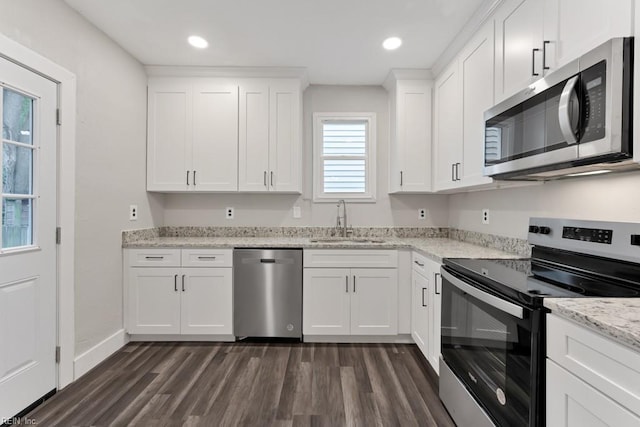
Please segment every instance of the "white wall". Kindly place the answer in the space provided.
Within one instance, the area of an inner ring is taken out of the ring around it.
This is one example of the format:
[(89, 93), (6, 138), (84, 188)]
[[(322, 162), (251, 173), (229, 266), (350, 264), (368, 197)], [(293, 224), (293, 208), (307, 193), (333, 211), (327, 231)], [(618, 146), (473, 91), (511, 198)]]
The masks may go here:
[[(569, 180), (548, 182), (537, 186), (485, 191), (453, 195), (450, 199), (450, 225), (455, 228), (526, 239), (529, 217), (542, 216), (576, 219), (640, 222), (640, 172), (630, 172), (622, 174), (606, 176), (576, 178)], [(490, 225), (481, 224), (481, 211), (484, 207), (490, 209)]]
[[(335, 203), (312, 203), (312, 113), (317, 112), (376, 112), (377, 125), (377, 203), (352, 203), (348, 205), (349, 222), (354, 226), (446, 226), (448, 219), (447, 196), (435, 195), (388, 195), (389, 108), (387, 92), (380, 86), (311, 86), (304, 93), (304, 131), (303, 196), (266, 194), (250, 195), (224, 195), (218, 194), (210, 195), (176, 194), (165, 196), (165, 225), (234, 226), (335, 226), (336, 208)], [(224, 209), (228, 206), (235, 207), (235, 220), (224, 219)], [(295, 220), (292, 216), (292, 206), (301, 206), (302, 218)], [(424, 208), (428, 211), (426, 220), (418, 220), (418, 208)]]
[[(76, 184), (76, 288), (75, 292), (76, 354), (81, 354), (122, 327), (121, 230), (128, 228), (142, 228), (162, 224), (162, 197), (145, 193), (146, 77), (142, 65), (60, 0), (0, 0), (0, 32), (73, 72), (77, 75)], [(128, 221), (128, 204), (137, 204), (139, 208), (139, 220), (134, 223)]]

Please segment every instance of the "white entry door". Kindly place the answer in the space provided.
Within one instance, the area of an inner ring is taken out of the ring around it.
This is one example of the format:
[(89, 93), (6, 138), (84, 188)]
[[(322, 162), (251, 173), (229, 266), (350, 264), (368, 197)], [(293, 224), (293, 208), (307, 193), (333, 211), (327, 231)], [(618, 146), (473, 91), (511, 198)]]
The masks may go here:
[(55, 83), (0, 57), (0, 116), (2, 120), (2, 146), (0, 152), (0, 163), (2, 167), (2, 179), (0, 186), (2, 212), (0, 236), (0, 419), (12, 417), (49, 392), (56, 388), (56, 364), (55, 360), (56, 328), (56, 246), (55, 242), (57, 173), (56, 124), (57, 87)]

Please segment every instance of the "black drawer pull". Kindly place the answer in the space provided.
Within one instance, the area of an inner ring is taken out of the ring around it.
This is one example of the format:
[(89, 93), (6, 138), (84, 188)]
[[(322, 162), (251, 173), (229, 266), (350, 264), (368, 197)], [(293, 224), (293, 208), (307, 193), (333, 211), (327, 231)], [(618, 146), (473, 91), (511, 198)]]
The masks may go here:
[(214, 260), (217, 258), (214, 256), (198, 256), (198, 259), (201, 260)]
[(164, 258), (164, 256), (145, 256), (145, 259), (150, 260), (163, 260)]

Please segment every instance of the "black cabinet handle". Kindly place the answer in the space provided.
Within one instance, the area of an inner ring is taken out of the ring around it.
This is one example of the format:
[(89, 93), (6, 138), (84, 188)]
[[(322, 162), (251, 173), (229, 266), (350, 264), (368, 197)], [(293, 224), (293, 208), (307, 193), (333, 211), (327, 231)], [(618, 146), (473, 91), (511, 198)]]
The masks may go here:
[(266, 188), (267, 184), (267, 171), (264, 171), (263, 176), (263, 184)]
[(187, 170), (186, 173), (186, 185), (188, 186), (190, 185), (189, 180), (189, 175), (190, 171)]
[(348, 283), (348, 276), (349, 275), (345, 276), (345, 292), (347, 293), (349, 292)]
[(457, 180), (455, 178), (455, 163), (451, 165), (451, 180), (453, 181)]
[(182, 275), (182, 292), (185, 292), (185, 275)]
[(198, 256), (198, 259), (201, 260), (214, 260), (217, 258), (214, 256)]
[(420, 261), (415, 260), (414, 263), (421, 267), (424, 267), (425, 264), (418, 262)]
[(356, 277), (354, 274), (353, 279), (353, 291), (355, 294), (356, 290)]
[(439, 283), (438, 279), (440, 276), (440, 285), (441, 283), (441, 273), (435, 273), (434, 278), (435, 284), (434, 289), (435, 287), (435, 294), (438, 295), (442, 292), (441, 291), (438, 283)]
[(177, 280), (178, 276), (177, 273), (174, 277), (174, 291), (176, 292), (178, 291), (177, 286)]
[(460, 181), (461, 180), (459, 175), (459, 169), (461, 165), (461, 163), (456, 163), (455, 165), (455, 169), (456, 181)]
[(427, 305), (425, 303), (425, 292), (427, 288), (422, 288), (422, 307), (426, 307)]
[(193, 174), (193, 185), (196, 186), (196, 172), (194, 169)]
[(400, 185), (402, 188), (403, 184), (403, 171), (400, 171)]
[(532, 76), (539, 76), (539, 73), (536, 73), (535, 68), (535, 53), (540, 51), (541, 50), (537, 48), (533, 48), (535, 49), (532, 49)]
[(162, 260), (165, 258), (162, 256), (145, 256), (145, 259), (150, 260)]
[(552, 42), (548, 40), (544, 40), (543, 43), (543, 55), (542, 59), (543, 65), (543, 70), (549, 70), (550, 68), (546, 63), (546, 57), (547, 45), (548, 45)]
[(273, 185), (274, 179), (274, 173), (272, 170), (270, 173), (270, 184), (272, 188), (274, 184)]

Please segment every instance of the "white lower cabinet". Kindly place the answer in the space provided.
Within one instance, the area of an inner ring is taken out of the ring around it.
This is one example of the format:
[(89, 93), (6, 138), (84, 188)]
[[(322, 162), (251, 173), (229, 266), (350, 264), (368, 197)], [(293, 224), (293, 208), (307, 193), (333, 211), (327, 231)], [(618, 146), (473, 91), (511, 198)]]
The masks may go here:
[[(311, 335), (398, 335), (398, 268), (304, 268), (303, 279), (303, 334)], [(322, 265), (331, 264), (331, 255), (329, 251), (323, 253), (319, 250), (305, 251), (305, 265), (322, 262)], [(355, 266), (369, 264), (367, 253), (358, 254), (353, 253)], [(396, 251), (384, 251), (389, 256), (390, 267), (397, 258)], [(344, 263), (343, 253), (336, 252), (336, 263)], [(377, 258), (383, 251), (372, 250), (370, 255)]]
[[(126, 310), (127, 316), (126, 323), (129, 334), (196, 335), (229, 335), (233, 334), (232, 323), (232, 285), (231, 250), (206, 252), (202, 250), (182, 250), (182, 257), (172, 254), (180, 249), (168, 252), (161, 250), (128, 250), (128, 264)], [(180, 258), (183, 265), (189, 265), (191, 259), (197, 259), (205, 267), (181, 267)], [(158, 266), (148, 266), (155, 262)], [(212, 267), (206, 265), (217, 265)]]
[(411, 334), (415, 342), (437, 374), (439, 371), (439, 364), (441, 337), (440, 333), (441, 299), (440, 264), (414, 252), (412, 259), (412, 291), (411, 314)]
[(551, 314), (547, 316), (546, 425), (556, 427), (592, 427), (601, 426), (624, 427), (640, 426), (640, 354), (627, 347), (585, 327)]

